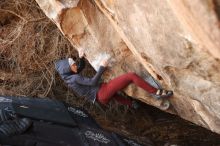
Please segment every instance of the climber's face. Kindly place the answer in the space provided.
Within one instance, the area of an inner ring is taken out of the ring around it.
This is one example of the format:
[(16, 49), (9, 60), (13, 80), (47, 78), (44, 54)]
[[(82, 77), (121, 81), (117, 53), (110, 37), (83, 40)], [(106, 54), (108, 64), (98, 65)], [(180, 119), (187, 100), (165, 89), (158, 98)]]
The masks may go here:
[(77, 68), (78, 70), (76, 63), (75, 63), (70, 66), (71, 70), (75, 73), (77, 73)]

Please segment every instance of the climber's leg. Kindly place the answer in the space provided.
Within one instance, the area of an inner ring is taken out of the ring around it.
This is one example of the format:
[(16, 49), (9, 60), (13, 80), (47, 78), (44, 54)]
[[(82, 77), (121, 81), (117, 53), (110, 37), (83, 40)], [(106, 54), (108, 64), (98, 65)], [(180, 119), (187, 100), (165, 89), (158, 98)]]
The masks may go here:
[(100, 88), (97, 95), (97, 98), (100, 102), (105, 104), (109, 102), (113, 95), (114, 95), (119, 91), (123, 89), (129, 85), (130, 83), (134, 83), (135, 84), (139, 87), (140, 87), (149, 93), (154, 94), (156, 93), (157, 89), (152, 86), (149, 84), (136, 74), (134, 73), (128, 73), (123, 75), (122, 75), (112, 80), (107, 83), (103, 83)]
[(158, 99), (171, 96), (173, 95), (173, 91), (166, 90), (162, 89), (158, 89), (156, 93), (157, 94), (151, 94), (154, 98)]

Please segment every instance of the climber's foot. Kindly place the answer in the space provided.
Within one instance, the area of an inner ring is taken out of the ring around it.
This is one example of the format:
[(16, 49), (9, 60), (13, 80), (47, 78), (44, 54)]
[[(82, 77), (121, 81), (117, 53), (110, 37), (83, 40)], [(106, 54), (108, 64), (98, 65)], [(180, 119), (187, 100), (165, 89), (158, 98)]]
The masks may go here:
[(153, 97), (157, 99), (169, 97), (173, 95), (173, 91), (162, 89), (158, 89), (156, 93), (155, 94), (151, 94)]

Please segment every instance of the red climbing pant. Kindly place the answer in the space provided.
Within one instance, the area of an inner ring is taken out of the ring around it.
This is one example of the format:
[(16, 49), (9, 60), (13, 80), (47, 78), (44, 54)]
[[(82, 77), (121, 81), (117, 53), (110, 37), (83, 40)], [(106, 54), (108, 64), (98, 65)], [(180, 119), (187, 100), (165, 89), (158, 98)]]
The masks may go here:
[(131, 106), (132, 105), (132, 101), (129, 99), (123, 97), (116, 93), (119, 91), (123, 89), (131, 83), (133, 83), (139, 87), (140, 87), (149, 93), (156, 93), (157, 89), (153, 87), (136, 74), (132, 72), (130, 73), (128, 73), (115, 78), (111, 80), (107, 83), (102, 83), (100, 88), (97, 94), (97, 99), (100, 103), (105, 104), (106, 104), (113, 98), (118, 102), (122, 104)]

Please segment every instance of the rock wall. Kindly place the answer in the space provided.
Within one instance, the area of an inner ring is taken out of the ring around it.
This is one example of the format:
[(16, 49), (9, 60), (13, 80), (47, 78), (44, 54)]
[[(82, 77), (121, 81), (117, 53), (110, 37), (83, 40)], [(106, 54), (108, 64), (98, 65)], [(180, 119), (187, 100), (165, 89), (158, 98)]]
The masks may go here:
[[(126, 72), (135, 72), (144, 78), (150, 73), (155, 78), (165, 87), (174, 91), (174, 96), (170, 98), (172, 107), (167, 111), (178, 115), (186, 119), (220, 134), (220, 59), (220, 36), (219, 23), (214, 8), (214, 4), (212, 0), (203, 1), (197, 0), (192, 1), (186, 0), (141, 0), (127, 1), (105, 0), (51, 0), (47, 1), (43, 0), (36, 0), (39, 5), (48, 17), (55, 23), (76, 49), (80, 47), (85, 48), (86, 57), (93, 67), (97, 70), (100, 60), (106, 57), (111, 57), (111, 66), (104, 76), (106, 80), (110, 79)], [(159, 101), (152, 98), (141, 89), (130, 85), (125, 91), (130, 95), (146, 103), (160, 108)]]

